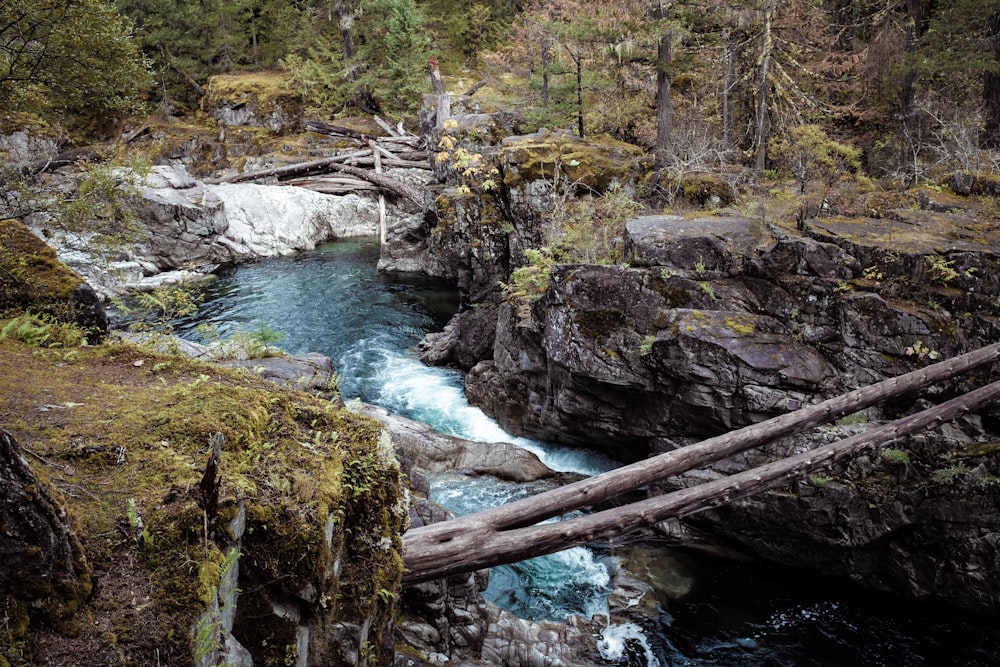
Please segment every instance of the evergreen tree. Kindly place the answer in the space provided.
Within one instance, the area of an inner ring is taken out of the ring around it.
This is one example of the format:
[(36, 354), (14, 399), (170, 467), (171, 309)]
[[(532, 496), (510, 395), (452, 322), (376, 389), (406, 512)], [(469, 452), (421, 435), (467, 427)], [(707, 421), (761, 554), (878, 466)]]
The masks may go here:
[(20, 110), (39, 111), (61, 111), (96, 116), (135, 111), (141, 107), (149, 81), (143, 58), (132, 36), (132, 25), (102, 0), (4, 0), (0, 5), (0, 113)]

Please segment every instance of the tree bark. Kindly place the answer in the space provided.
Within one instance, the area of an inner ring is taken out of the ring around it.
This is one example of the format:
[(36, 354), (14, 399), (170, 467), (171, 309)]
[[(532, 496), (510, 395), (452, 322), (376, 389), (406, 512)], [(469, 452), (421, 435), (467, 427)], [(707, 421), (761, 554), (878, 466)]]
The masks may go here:
[(656, 98), (657, 120), (656, 156), (656, 166), (660, 169), (665, 167), (671, 148), (673, 112), (671, 94), (671, 45), (673, 34), (671, 30), (666, 30), (661, 36), (658, 44), (657, 59), (657, 94)]
[(724, 52), (724, 70), (721, 93), (722, 99), (722, 108), (723, 142), (725, 150), (731, 151), (734, 145), (733, 138), (733, 115), (731, 105), (731, 93), (735, 76), (735, 60), (730, 32), (726, 28), (723, 32), (722, 40)]
[(522, 560), (622, 535), (644, 526), (651, 526), (670, 518), (687, 515), (751, 495), (871, 449), (885, 445), (900, 437), (940, 425), (961, 415), (1000, 402), (1000, 382), (995, 382), (945, 403), (843, 440), (734, 475), (610, 510), (558, 522), (505, 531), (498, 531), (478, 525), (458, 535), (448, 542), (432, 545), (417, 545), (404, 539), (404, 584), (412, 584)]
[[(351, 63), (355, 57), (356, 53), (353, 37), (354, 13), (353, 3), (348, 0), (338, 0), (336, 7), (344, 52), (344, 58), (346, 62)], [(354, 72), (353, 66), (349, 71), (353, 74)], [(356, 77), (348, 76), (352, 79)]]
[(624, 493), (694, 468), (703, 466), (765, 443), (833, 420), (856, 411), (918, 390), (931, 384), (946, 380), (971, 370), (1000, 360), (1000, 342), (990, 346), (825, 401), (821, 403), (722, 435), (541, 494), (482, 512), (410, 531), (404, 537), (405, 552), (423, 553), (449, 543), (470, 531), (497, 531), (523, 527), (613, 498)]
[(21, 454), (21, 449), (11, 434), (0, 429), (0, 543), (3, 565), (0, 569), (0, 600), (7, 594), (42, 611), (52, 620), (59, 620), (77, 608), (89, 595), (91, 588), (90, 572), (85, 560), (82, 547), (72, 530), (64, 509), (30, 469)]
[(762, 176), (766, 165), (766, 153), (768, 137), (768, 91), (770, 72), (770, 63), (773, 46), (772, 21), (774, 5), (773, 0), (769, 0), (763, 7), (764, 17), (761, 40), (762, 44), (760, 62), (758, 75), (757, 108), (755, 133), (756, 145), (755, 170), (759, 178)]
[(984, 72), (983, 77), (983, 97), (985, 110), (984, 127), (981, 143), (986, 148), (1000, 148), (1000, 12), (995, 12), (989, 18), (989, 46), (993, 57), (995, 69)]

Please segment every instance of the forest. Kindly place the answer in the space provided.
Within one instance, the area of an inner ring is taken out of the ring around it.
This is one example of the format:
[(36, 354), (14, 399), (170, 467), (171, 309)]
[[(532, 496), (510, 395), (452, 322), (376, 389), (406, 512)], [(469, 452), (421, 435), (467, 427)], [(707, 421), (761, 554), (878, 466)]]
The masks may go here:
[(124, 117), (151, 114), (170, 119), (195, 111), (212, 75), (261, 71), (281, 72), (302, 97), (308, 117), (322, 121), (376, 112), (396, 119), (413, 117), (430, 85), (426, 61), (434, 55), (451, 86), (460, 84), (487, 108), (518, 108), (526, 128), (564, 128), (580, 135), (607, 135), (649, 150), (659, 166), (682, 172), (738, 170), (754, 181), (780, 173), (801, 183), (832, 181), (853, 172), (903, 188), (953, 170), (990, 173), (1000, 168), (994, 148), (1000, 144), (1000, 0), (689, 0), (682, 2), (627, 0), (597, 5), (579, 0), (478, 2), (465, 0), (9, 0), (0, 9), (0, 114), (8, 122), (29, 116), (85, 135)]

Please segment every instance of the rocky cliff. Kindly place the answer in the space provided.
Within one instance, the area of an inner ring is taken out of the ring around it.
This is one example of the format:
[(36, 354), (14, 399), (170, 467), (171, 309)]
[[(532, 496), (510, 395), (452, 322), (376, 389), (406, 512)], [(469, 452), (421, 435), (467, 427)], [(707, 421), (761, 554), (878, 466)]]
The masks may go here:
[[(570, 261), (560, 247), (575, 230), (559, 221), (570, 203), (597, 200), (643, 183), (633, 177), (638, 158), (604, 144), (543, 133), (466, 151), (484, 157), (478, 191), (461, 176), (443, 172), (435, 225), (426, 228), (427, 266), (451, 266), (469, 305), (443, 332), (424, 340), (424, 359), (466, 367), (468, 397), (515, 433), (600, 449), (621, 460), (633, 460), (763, 419), (1000, 339), (1000, 229), (981, 202), (935, 188), (898, 193), (857, 190), (830, 196), (821, 206), (805, 205), (770, 216), (765, 199), (749, 208), (632, 217), (619, 226), (601, 263)], [(893, 444), (889, 454), (855, 461), (851, 465), (700, 517), (698, 521), (772, 559), (816, 568), (905, 595), (995, 611), (1000, 600), (997, 499), (1000, 461), (996, 447), (1000, 410), (993, 408), (952, 427)], [(990, 370), (865, 413), (855, 421), (880, 421), (979, 384)], [(833, 439), (851, 426), (844, 425), (691, 475), (699, 478), (741, 470), (761, 460)], [(469, 139), (459, 123), (441, 138), (449, 148)], [(663, 485), (670, 488), (692, 482), (681, 479)]]

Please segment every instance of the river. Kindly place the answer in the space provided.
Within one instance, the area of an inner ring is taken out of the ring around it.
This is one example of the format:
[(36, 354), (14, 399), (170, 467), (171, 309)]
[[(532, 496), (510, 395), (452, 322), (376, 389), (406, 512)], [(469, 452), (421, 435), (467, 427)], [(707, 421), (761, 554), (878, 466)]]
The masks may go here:
[[(342, 393), (427, 423), (441, 432), (484, 441), (509, 440), (535, 452), (553, 469), (593, 474), (614, 466), (614, 462), (587, 452), (507, 436), (491, 419), (465, 402), (460, 372), (424, 366), (411, 350), (426, 332), (439, 330), (454, 312), (458, 293), (441, 283), (421, 277), (377, 274), (378, 245), (375, 240), (333, 242), (298, 256), (257, 261), (225, 269), (207, 289), (198, 315), (176, 324), (178, 334), (202, 342), (206, 324), (222, 337), (267, 327), (282, 336), (277, 345), (289, 353), (320, 352), (334, 359)], [(663, 546), (632, 547), (631, 562), (644, 562), (662, 611), (659, 621), (648, 628), (622, 628), (607, 646), (610, 665), (622, 638), (633, 633), (632, 652), (622, 665), (783, 665), (791, 666), (888, 665), (996, 665), (1000, 659), (1000, 634), (970, 618), (861, 591), (805, 573), (709, 557)], [(492, 571), (487, 598), (525, 618), (560, 620), (569, 614), (598, 615), (605, 612), (613, 551), (579, 548)], [(458, 513), (477, 511), (524, 495), (524, 488), (487, 477), (475, 479), (441, 475), (432, 482), (432, 498)]]

